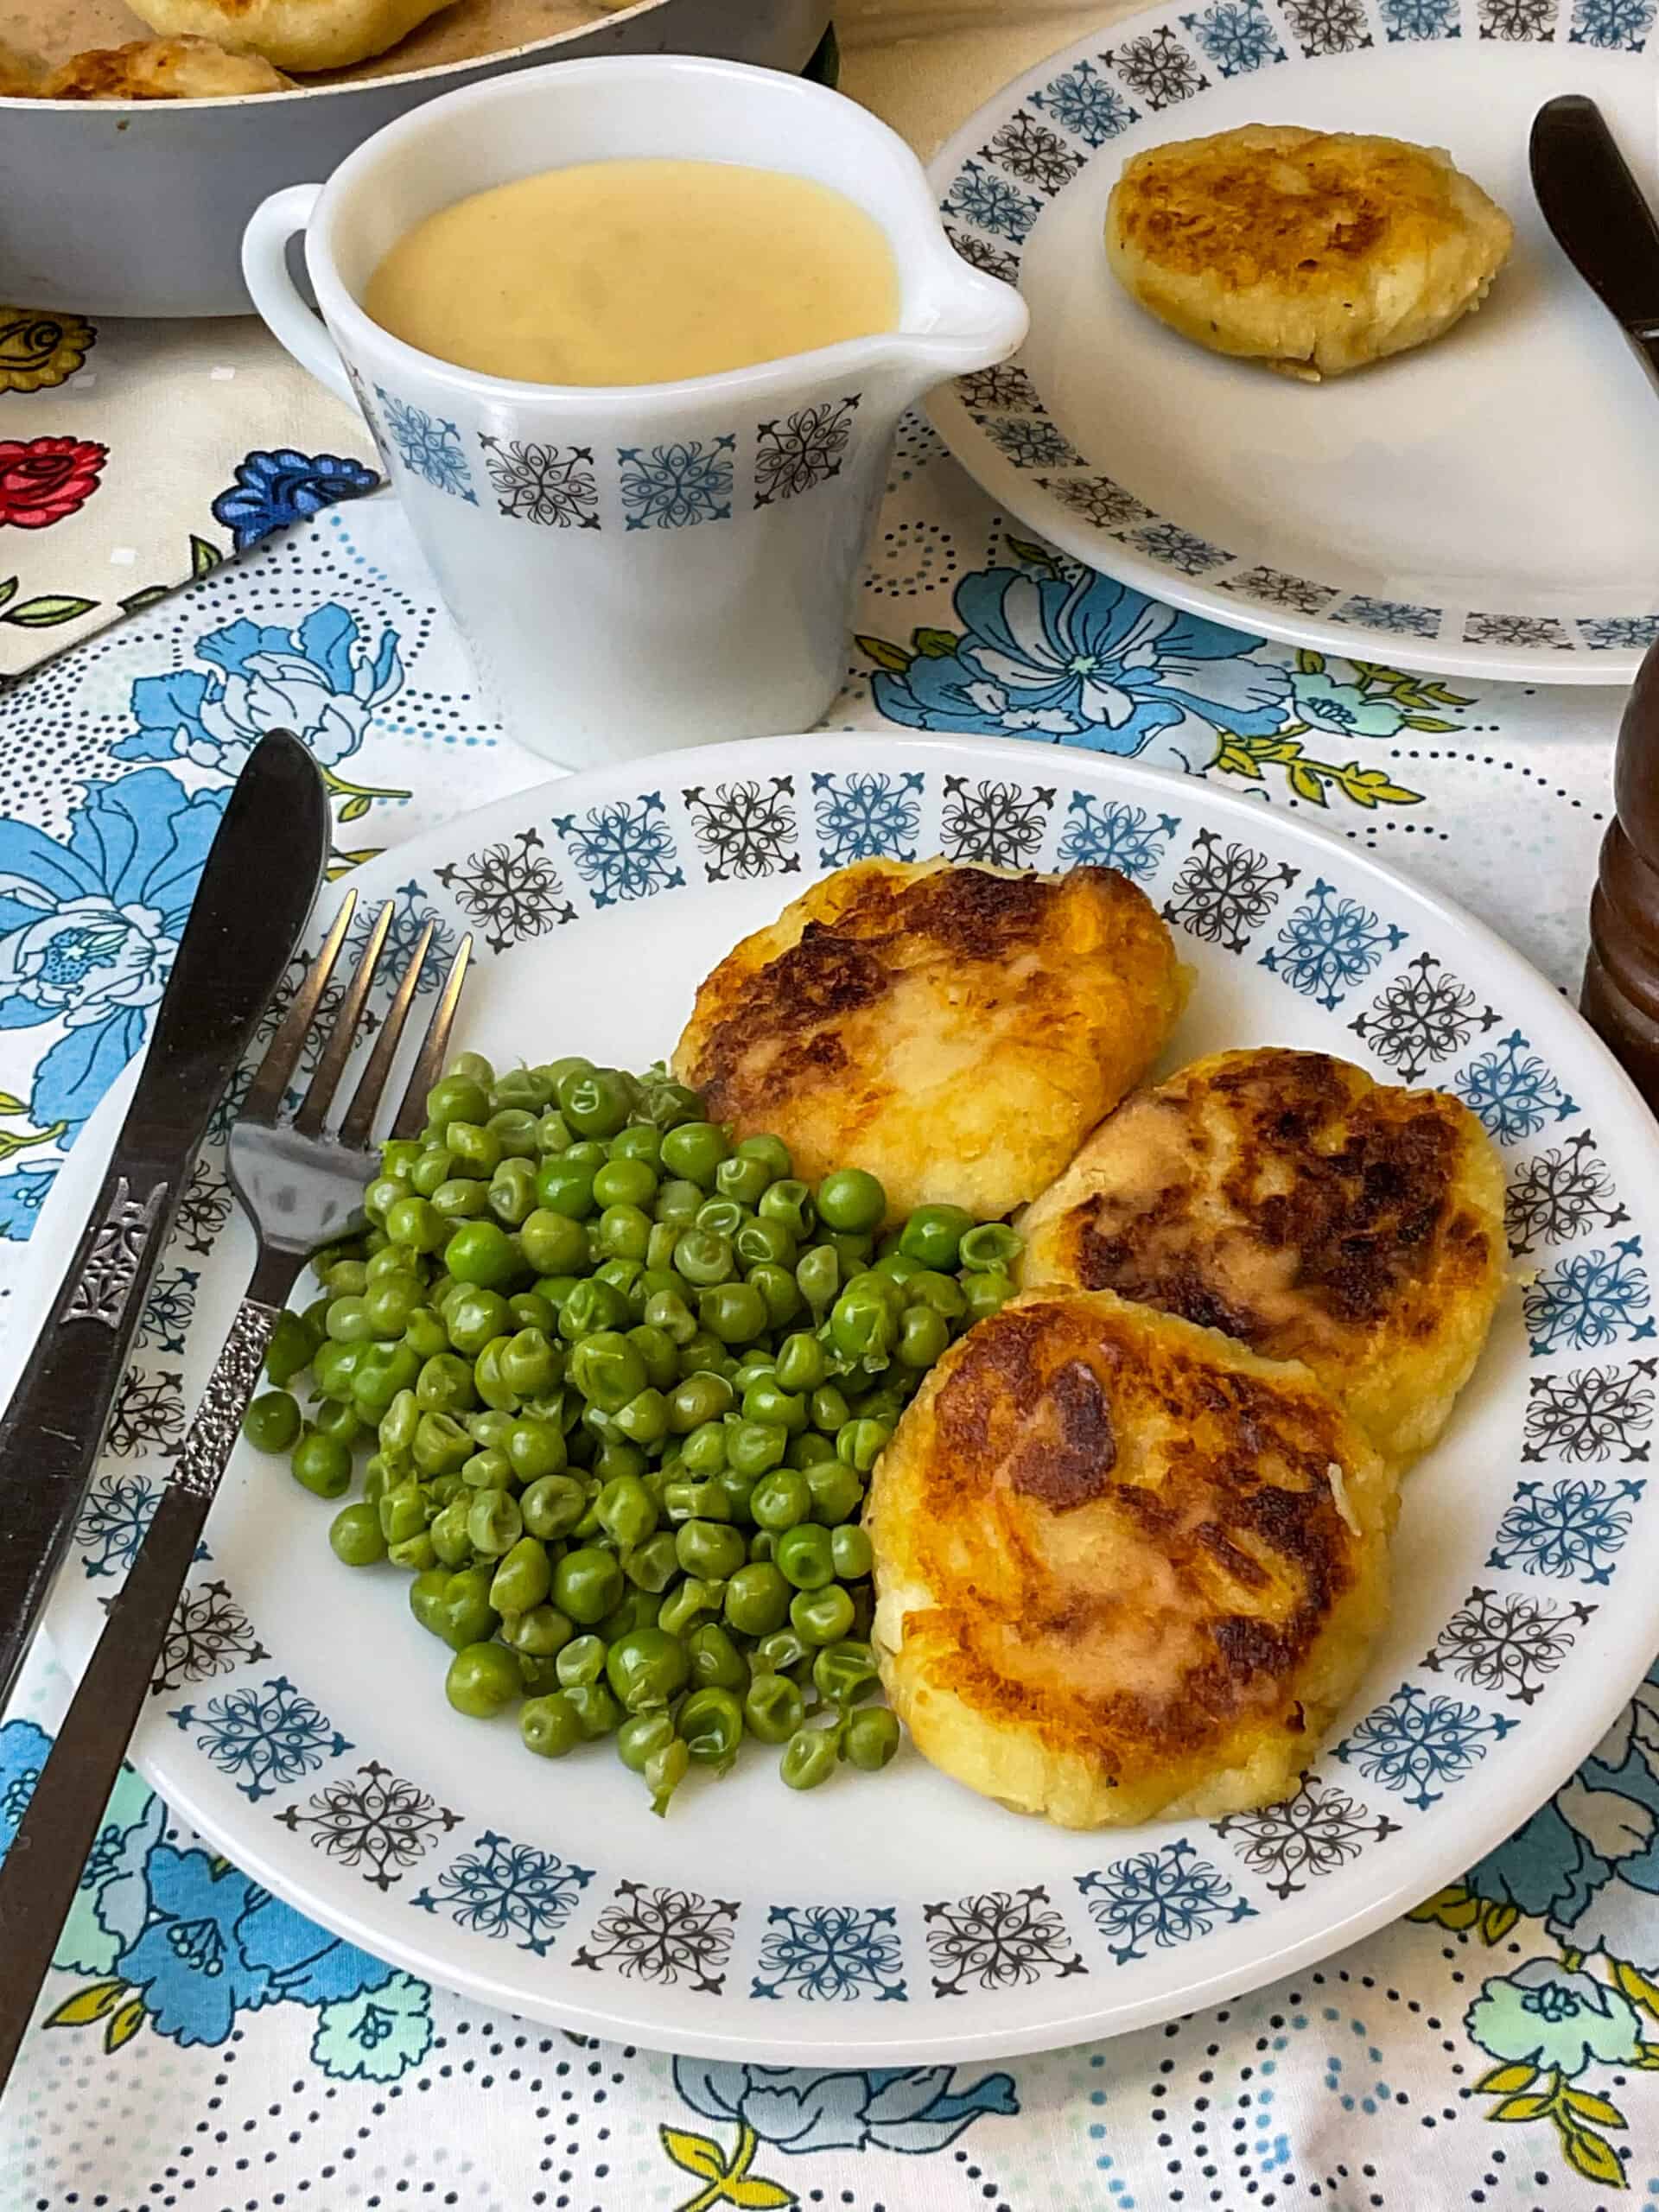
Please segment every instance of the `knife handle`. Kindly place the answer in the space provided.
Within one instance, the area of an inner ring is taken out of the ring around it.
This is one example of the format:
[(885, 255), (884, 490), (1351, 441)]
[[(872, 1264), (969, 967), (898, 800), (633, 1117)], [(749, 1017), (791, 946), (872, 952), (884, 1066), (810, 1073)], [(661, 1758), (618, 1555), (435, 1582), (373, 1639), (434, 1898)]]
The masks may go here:
[(128, 1166), (111, 1168), (48, 1317), (0, 1424), (0, 1711), (4, 1708), (75, 1524), (160, 1249), (171, 1225), (176, 1188), (166, 1173)]

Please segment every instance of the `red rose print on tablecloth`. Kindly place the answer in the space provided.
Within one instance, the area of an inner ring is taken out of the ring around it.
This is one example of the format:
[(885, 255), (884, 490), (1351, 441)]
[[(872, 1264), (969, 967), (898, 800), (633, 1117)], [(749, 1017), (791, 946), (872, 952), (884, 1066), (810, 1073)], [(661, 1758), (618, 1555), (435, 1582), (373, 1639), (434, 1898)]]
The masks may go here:
[(28, 441), (0, 440), (0, 528), (10, 524), (23, 529), (44, 529), (75, 512), (97, 489), (108, 450), (105, 444), (49, 435)]

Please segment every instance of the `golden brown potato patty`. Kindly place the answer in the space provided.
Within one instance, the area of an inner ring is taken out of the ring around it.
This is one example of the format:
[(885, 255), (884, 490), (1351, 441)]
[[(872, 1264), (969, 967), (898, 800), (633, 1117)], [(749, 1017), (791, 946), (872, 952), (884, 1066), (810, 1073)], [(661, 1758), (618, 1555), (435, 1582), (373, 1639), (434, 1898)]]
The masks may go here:
[(1478, 1120), (1447, 1094), (1376, 1084), (1361, 1068), (1323, 1054), (1267, 1048), (1215, 1054), (1125, 1102), (1025, 1216), (1022, 1281), (1099, 1287), (1231, 1334), (1268, 1358), (1305, 1361), (1388, 1459), (1402, 1467), (1439, 1434), (1483, 1347), (1504, 1281), (1503, 1169)]
[(877, 1466), (867, 1511), (879, 1592), (874, 1637), (888, 1695), (926, 1758), (969, 1787), (1071, 1827), (1253, 1808), (1289, 1794), (1356, 1681), (1387, 1607), (1387, 1560), (1395, 1488), (1382, 1463), (1302, 1366), (1268, 1362), (1215, 1332), (1103, 1293), (1036, 1292), (1018, 1299), (960, 1340), (930, 1374)]
[(1217, 135), (1151, 147), (1128, 160), (1109, 200), (1105, 245), (1113, 270), (1135, 300), (1186, 337), (1222, 353), (1257, 359), (1303, 380), (1316, 381), (1434, 339), (1478, 303), (1509, 253), (1514, 232), (1507, 215), (1441, 151), (1381, 137), (1320, 132), (1293, 125), (1249, 125)]
[(238, 51), (257, 54), (286, 69), (318, 71), (345, 67), (391, 48), (448, 0), (129, 0), (134, 12), (154, 30), (167, 35), (194, 35), (214, 40)]
[(204, 99), (259, 94), (291, 88), (291, 80), (265, 60), (252, 53), (232, 52), (211, 38), (185, 35), (133, 41), (114, 48), (92, 49), (73, 56), (37, 88), (48, 98), (86, 100)]
[(747, 1135), (771, 1130), (790, 1145), (799, 1175), (815, 1179), (834, 1166), (862, 1166), (882, 1179), (894, 1218), (925, 1202), (954, 1202), (984, 1217), (1003, 1214), (1042, 1188), (1064, 1166), (1085, 1133), (1151, 1068), (1182, 1005), (1186, 984), (1167, 928), (1141, 891), (1121, 874), (1091, 866), (1052, 877), (967, 866), (869, 860), (828, 875), (729, 954), (703, 982), (673, 1059), (676, 1075), (704, 1094), (709, 1114)]

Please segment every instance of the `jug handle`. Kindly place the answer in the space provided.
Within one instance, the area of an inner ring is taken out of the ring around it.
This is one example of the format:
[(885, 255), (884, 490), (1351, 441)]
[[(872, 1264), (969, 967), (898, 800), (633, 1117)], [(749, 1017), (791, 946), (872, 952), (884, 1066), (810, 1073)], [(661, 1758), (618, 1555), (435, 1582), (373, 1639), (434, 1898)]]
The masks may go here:
[(304, 232), (323, 188), (319, 183), (288, 187), (266, 198), (255, 210), (245, 230), (241, 257), (245, 282), (259, 315), (280, 342), (299, 365), (359, 414), (362, 410), (325, 324), (306, 302), (295, 284), (288, 264), (288, 247), (293, 237)]

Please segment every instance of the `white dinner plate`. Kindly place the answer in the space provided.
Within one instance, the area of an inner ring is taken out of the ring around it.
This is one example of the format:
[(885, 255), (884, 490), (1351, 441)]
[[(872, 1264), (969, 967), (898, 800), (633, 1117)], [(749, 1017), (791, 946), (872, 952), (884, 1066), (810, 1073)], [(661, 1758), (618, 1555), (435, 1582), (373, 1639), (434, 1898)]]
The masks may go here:
[[(325, 1541), (332, 1510), (246, 1446), (234, 1459), (134, 1750), (138, 1766), (176, 1812), (250, 1874), (324, 1924), (411, 1972), (530, 2017), (681, 2051), (779, 2063), (912, 2063), (1059, 2045), (1172, 2017), (1317, 1959), (1418, 1903), (1508, 1834), (1580, 1763), (1649, 1661), (1659, 1503), (1645, 1494), (1656, 1332), (1644, 1253), (1659, 1230), (1659, 1134), (1624, 1078), (1557, 994), (1487, 931), (1344, 842), (1196, 782), (1025, 744), (819, 734), (671, 754), (515, 795), (365, 864), (352, 878), (365, 904), (395, 897), (398, 946), (432, 916), (445, 945), (470, 928), (480, 946), (457, 1039), (505, 1062), (575, 1051), (640, 1065), (671, 1047), (702, 973), (824, 869), (875, 852), (1053, 867), (1099, 860), (1132, 873), (1168, 918), (1198, 982), (1166, 1065), (1229, 1045), (1274, 1042), (1345, 1053), (1386, 1077), (1442, 1084), (1471, 1103), (1502, 1147), (1511, 1188), (1518, 1275), (1446, 1439), (1410, 1476), (1399, 1529), (1395, 1613), (1348, 1710), (1294, 1802), (1251, 1816), (1077, 1835), (1007, 1812), (931, 1771), (909, 1745), (879, 1778), (843, 1771), (811, 1796), (791, 1796), (754, 1748), (724, 1783), (685, 1788), (663, 1821), (607, 1746), (550, 1765), (524, 1752), (512, 1719), (463, 1719), (443, 1700), (444, 1651), (412, 1621), (401, 1573), (340, 1566)], [(49, 1623), (54, 1643), (79, 1663), (130, 1559), (245, 1278), (252, 1238), (231, 1205), (217, 1142), (206, 1154), (162, 1265)], [(35, 1243), (60, 1258), (91, 1199), (120, 1101), (108, 1102), (63, 1170)]]
[[(1077, 557), (1175, 604), (1270, 636), (1393, 665), (1541, 683), (1628, 682), (1659, 627), (1659, 416), (1645, 373), (1547, 232), (1527, 175), (1529, 127), (1541, 103), (1567, 90), (1595, 98), (1650, 197), (1656, 180), (1655, 0), (1205, 0), (1184, 12), (1178, 3), (1109, 26), (1020, 75), (951, 137), (930, 171), (958, 251), (1020, 286), (1032, 310), (1032, 334), (1015, 363), (945, 385), (930, 404), (940, 433), (992, 496)], [(1106, 201), (1126, 157), (1148, 146), (1248, 124), (1293, 123), (1440, 144), (1508, 211), (1517, 230), (1514, 254), (1480, 311), (1431, 346), (1317, 386), (1190, 344), (1139, 308), (1109, 271), (1102, 240)]]

